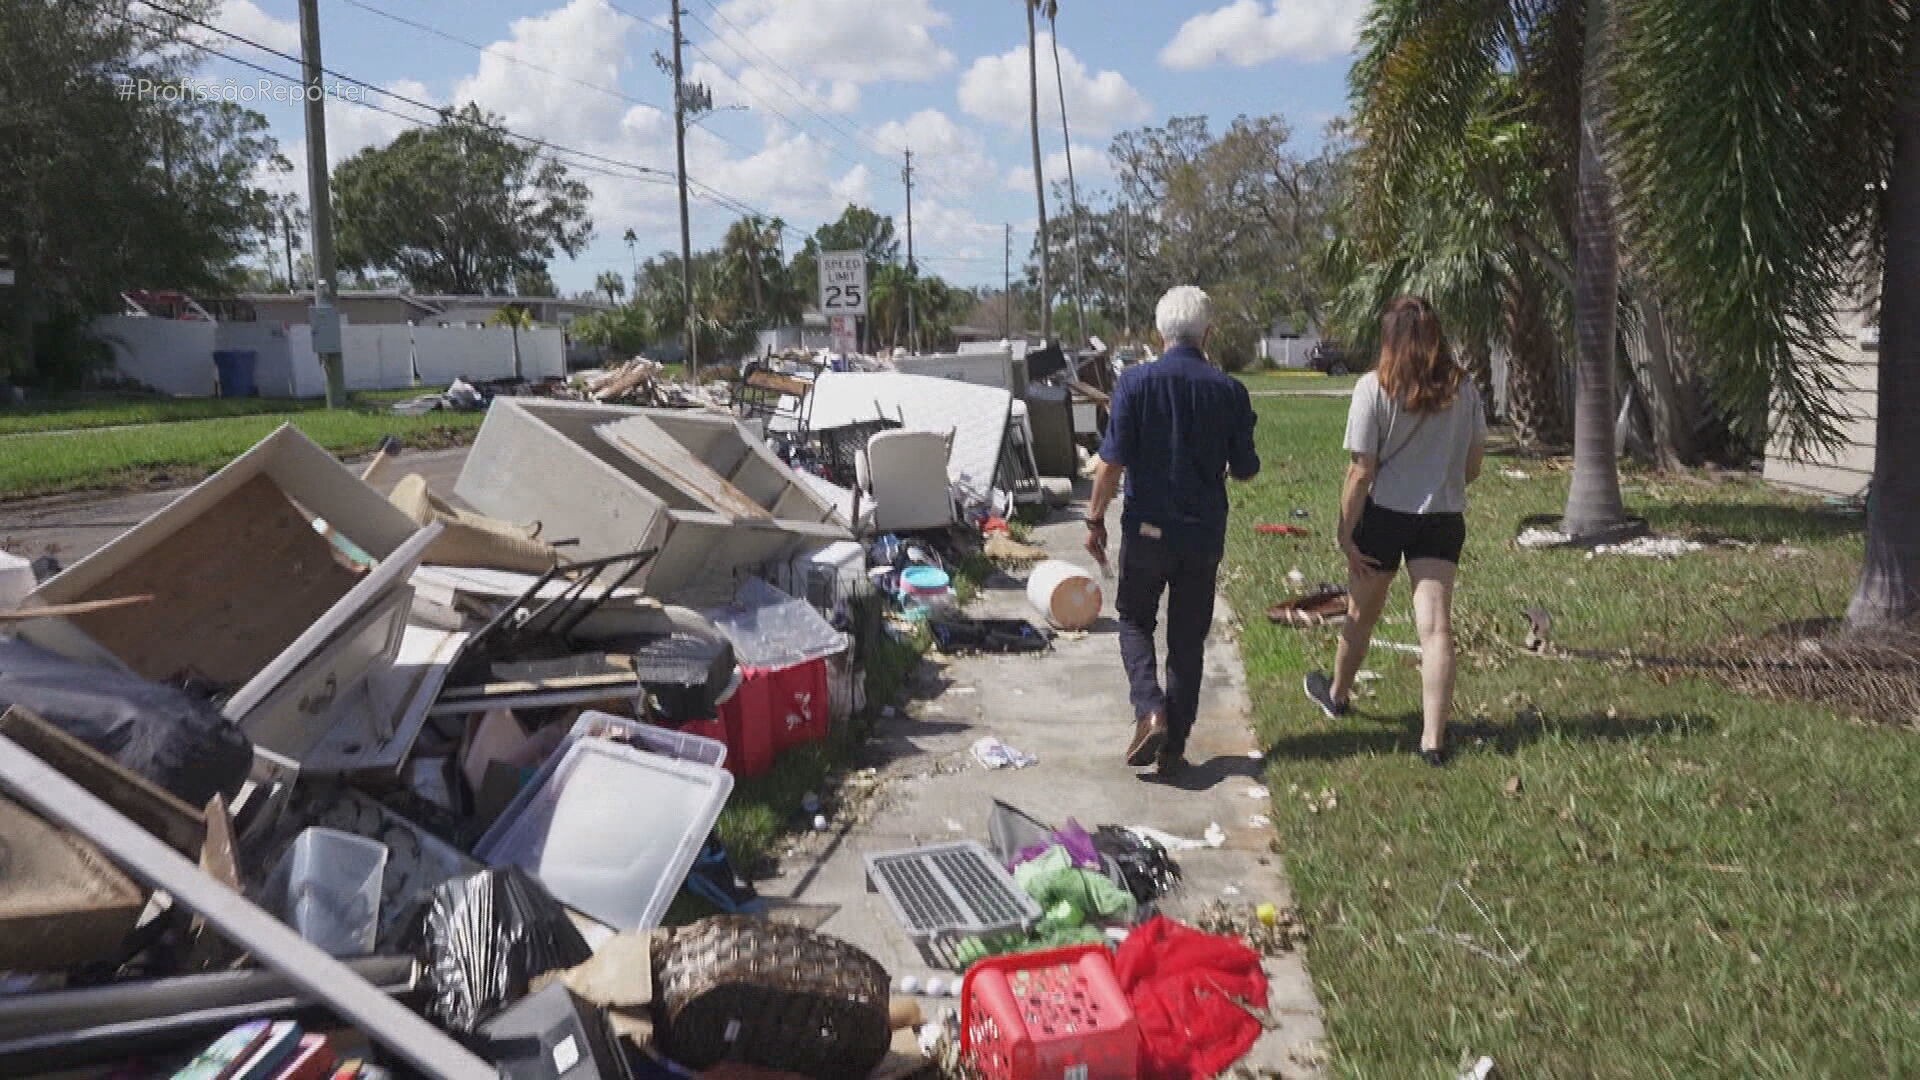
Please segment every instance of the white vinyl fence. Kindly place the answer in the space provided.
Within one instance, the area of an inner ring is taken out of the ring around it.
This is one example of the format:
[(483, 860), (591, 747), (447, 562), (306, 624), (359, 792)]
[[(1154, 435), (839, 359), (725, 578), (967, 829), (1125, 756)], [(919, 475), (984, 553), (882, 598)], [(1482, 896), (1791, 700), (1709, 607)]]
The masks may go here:
[[(312, 348), (309, 326), (272, 323), (216, 323), (111, 315), (94, 321), (94, 333), (112, 348), (117, 372), (167, 394), (197, 398), (216, 393), (214, 350), (253, 350), (257, 355), (255, 382), (262, 397), (319, 397), (325, 393), (324, 373)], [(347, 386), (354, 390), (398, 389), (416, 385), (440, 387), (461, 376), (476, 381), (512, 377), (516, 331), (501, 327), (421, 327), (398, 325), (344, 326), (342, 342)], [(552, 327), (517, 331), (522, 374), (532, 380), (565, 374), (563, 332)]]

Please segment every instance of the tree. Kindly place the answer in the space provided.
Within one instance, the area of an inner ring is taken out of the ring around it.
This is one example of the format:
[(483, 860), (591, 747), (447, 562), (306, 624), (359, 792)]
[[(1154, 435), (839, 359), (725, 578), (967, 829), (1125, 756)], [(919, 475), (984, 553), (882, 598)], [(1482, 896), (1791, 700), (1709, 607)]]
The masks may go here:
[(521, 274), (544, 270), (555, 254), (578, 255), (592, 235), (588, 187), (570, 177), (564, 165), (508, 138), (497, 119), (470, 104), (435, 127), (406, 131), (385, 147), (365, 149), (336, 168), (333, 179), (342, 267), (393, 269), (421, 292), (496, 293), (504, 291)]
[(509, 328), (512, 332), (513, 378), (518, 379), (523, 377), (522, 361), (519, 340), (519, 332), (524, 329), (532, 329), (536, 324), (531, 310), (519, 304), (508, 304), (497, 309), (487, 321), (490, 326)]
[(661, 327), (653, 321), (647, 309), (635, 304), (625, 304), (602, 311), (593, 312), (574, 321), (569, 328), (570, 337), (585, 344), (607, 349), (620, 356), (633, 357), (663, 335)]
[(753, 215), (734, 221), (723, 238), (721, 253), (730, 279), (745, 289), (746, 308), (757, 324), (764, 326), (769, 322), (768, 295), (780, 290), (779, 279), (785, 275), (778, 255), (779, 233), (784, 224), (758, 215)]
[(511, 289), (513, 295), (532, 298), (557, 296), (559, 291), (545, 264), (516, 271), (512, 278)]
[(865, 207), (849, 204), (836, 221), (820, 226), (805, 247), (816, 256), (823, 251), (864, 251), (870, 265), (896, 263), (900, 258), (900, 243), (893, 218), (883, 216)]
[[(1379, 232), (1390, 223), (1405, 220), (1425, 188), (1470, 183), (1493, 203), (1515, 269), (1545, 268), (1566, 293), (1575, 355), (1575, 470), (1562, 527), (1575, 536), (1597, 535), (1625, 523), (1614, 437), (1614, 375), (1621, 351), (1617, 320), (1622, 297), (1616, 225), (1604, 149), (1610, 0), (1378, 0), (1363, 30), (1362, 52), (1352, 75), (1362, 147), (1358, 157), (1360, 215)], [(1461, 138), (1473, 125), (1513, 117), (1539, 152), (1535, 157), (1543, 178), (1517, 198), (1501, 187), (1502, 174), (1474, 168), (1474, 159), (1461, 153)]]
[(602, 271), (595, 279), (594, 287), (597, 292), (605, 293), (609, 304), (616, 304), (624, 297), (626, 290), (625, 282), (619, 273), (614, 271)]
[(1855, 628), (1882, 627), (1920, 617), (1920, 472), (1911, 465), (1920, 450), (1920, 20), (1911, 1), (1773, 6), (1746, 0), (1619, 0), (1614, 151), (1629, 237), (1641, 246), (1691, 333), (1713, 343), (1720, 387), (1739, 423), (1759, 427), (1793, 455), (1832, 444), (1842, 418), (1835, 407), (1837, 310), (1877, 299), (1881, 325), (1875, 467), (1869, 492), (1866, 561), (1848, 615)]
[(1025, 0), (1029, 52), (1031, 146), (1038, 219), (1037, 237), (1039, 274), (1038, 281), (1042, 339), (1051, 339), (1052, 323), (1047, 209), (1039, 119), (1039, 90), (1036, 13), (1044, 5), (1051, 19), (1057, 7), (1053, 0)]
[(634, 279), (637, 283), (639, 275), (639, 263), (637, 253), (638, 236), (633, 228), (629, 227), (625, 231), (623, 239), (629, 251), (630, 262), (633, 268)]
[(163, 11), (118, 0), (100, 0), (81, 9), (53, 0), (0, 1), (0, 212), (0, 250), (16, 276), (12, 288), (0, 290), (0, 378), (18, 382), (71, 382), (99, 353), (84, 342), (92, 315), (117, 309), (120, 291), (140, 287), (220, 292), (242, 280), (244, 260), (257, 251), (270, 196), (258, 184), (262, 173), (285, 165), (262, 117), (233, 103), (176, 92), (200, 58), (172, 41), (189, 19), (207, 17), (208, 0), (184, 0)]

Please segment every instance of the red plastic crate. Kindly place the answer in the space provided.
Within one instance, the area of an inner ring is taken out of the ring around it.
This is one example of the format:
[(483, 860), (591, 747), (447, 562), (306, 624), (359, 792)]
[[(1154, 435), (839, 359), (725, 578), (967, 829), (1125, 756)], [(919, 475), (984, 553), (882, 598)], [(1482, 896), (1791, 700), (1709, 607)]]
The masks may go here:
[(742, 669), (741, 684), (732, 698), (721, 707), (719, 719), (725, 724), (729, 768), (741, 777), (759, 776), (770, 770), (779, 753), (797, 745), (825, 739), (831, 730), (826, 659), (818, 659), (783, 669)]
[(1140, 1038), (1136, 1019), (1114, 975), (1108, 953), (1102, 945), (1087, 945), (1038, 953), (991, 958), (975, 964), (965, 977), (961, 998), (961, 1050), (986, 1080), (1137, 1080)]

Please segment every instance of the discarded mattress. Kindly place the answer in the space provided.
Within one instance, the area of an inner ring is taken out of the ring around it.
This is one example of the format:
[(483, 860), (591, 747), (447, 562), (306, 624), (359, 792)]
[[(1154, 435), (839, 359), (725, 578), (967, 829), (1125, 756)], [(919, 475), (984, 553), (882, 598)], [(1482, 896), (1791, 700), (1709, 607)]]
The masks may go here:
[(934, 377), (893, 373), (826, 373), (816, 379), (812, 396), (811, 427), (818, 431), (881, 418), (899, 419), (907, 431), (953, 433), (953, 445), (947, 462), (950, 482), (978, 495), (1005, 484), (997, 483), (1003, 449), (1013, 413), (1014, 400), (1009, 391)]
[(441, 531), (439, 524), (418, 526), (295, 428), (288, 424), (157, 513), (39, 587), (27, 600), (30, 607), (151, 593), (149, 603), (65, 617), (34, 620), (21, 628), (22, 637), (63, 656), (128, 669), (154, 681), (208, 687), (244, 730), (257, 709), (276, 691), (320, 698), (347, 688), (339, 671), (318, 673), (312, 661), (335, 638), (392, 598)]

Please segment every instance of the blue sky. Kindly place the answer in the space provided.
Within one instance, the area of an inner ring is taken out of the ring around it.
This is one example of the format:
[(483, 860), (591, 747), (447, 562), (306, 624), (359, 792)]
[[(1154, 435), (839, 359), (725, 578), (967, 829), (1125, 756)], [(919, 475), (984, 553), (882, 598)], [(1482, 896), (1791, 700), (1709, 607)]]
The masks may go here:
[[(1031, 242), (1034, 212), (1026, 122), (1025, 22), (1017, 0), (685, 0), (689, 69), (727, 106), (691, 134), (689, 175), (713, 194), (692, 204), (695, 244), (711, 244), (740, 211), (719, 199), (781, 216), (801, 235), (853, 200), (899, 217), (903, 203), (898, 150), (911, 144), (921, 177), (915, 196), (916, 247), (927, 270), (965, 284), (998, 282), (1004, 223), (1013, 225), (1016, 264)], [(434, 105), (476, 100), (519, 133), (598, 157), (672, 172), (670, 84), (651, 57), (670, 48), (664, 0), (320, 0), (327, 67)], [(1059, 34), (1082, 198), (1112, 187), (1104, 150), (1115, 132), (1181, 115), (1203, 114), (1220, 130), (1238, 114), (1282, 113), (1294, 123), (1302, 150), (1315, 146), (1324, 123), (1342, 112), (1353, 37), (1365, 0), (1063, 0)], [(595, 239), (578, 260), (558, 259), (550, 269), (564, 292), (589, 287), (597, 272), (631, 266), (623, 235), (634, 228), (642, 255), (678, 246), (673, 188), (637, 178), (629, 168), (573, 157), (594, 192)], [(289, 53), (298, 52), (297, 0), (228, 0), (216, 22), (224, 29)], [(329, 104), (329, 156), (336, 161), (407, 129), (407, 121), (345, 102)], [(1062, 174), (1063, 144), (1043, 22), (1043, 135), (1049, 181)], [(303, 128), (297, 105), (257, 103), (295, 164), (304, 170)], [(282, 72), (294, 65), (209, 31), (200, 40)], [(210, 58), (202, 78), (253, 85), (260, 74)], [(427, 116), (399, 100), (365, 92), (366, 99), (405, 115)]]

